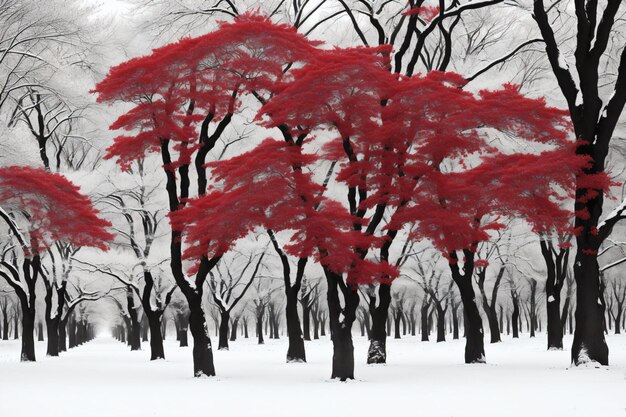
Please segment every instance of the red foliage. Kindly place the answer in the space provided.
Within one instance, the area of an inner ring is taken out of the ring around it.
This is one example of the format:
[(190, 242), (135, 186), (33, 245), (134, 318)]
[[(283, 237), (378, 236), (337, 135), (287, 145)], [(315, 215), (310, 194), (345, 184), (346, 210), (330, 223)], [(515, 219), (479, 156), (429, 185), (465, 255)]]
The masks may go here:
[[(575, 175), (587, 164), (588, 160), (575, 155), (573, 146), (568, 140), (570, 131), (566, 111), (546, 106), (544, 99), (525, 98), (514, 85), (507, 85), (496, 91), (482, 91), (476, 96), (462, 89), (466, 81), (457, 74), (435, 72), (400, 80), (387, 76), (382, 59), (370, 53), (371, 58), (356, 66), (348, 56), (344, 58), (345, 75), (331, 64), (313, 62), (295, 74), (297, 79), (261, 110), (271, 118), (270, 127), (285, 123), (305, 129), (335, 128), (340, 137), (326, 148), (325, 158), (332, 160), (343, 158), (342, 168), (337, 178), (348, 186), (366, 190), (368, 196), (360, 205), (365, 209), (381, 204), (398, 208), (387, 228), (398, 230), (407, 224), (418, 224), (413, 235), (417, 238), (428, 238), (445, 254), (455, 250), (470, 248), (477, 242), (489, 239), (490, 231), (503, 227), (502, 217), (524, 218), (538, 231), (547, 231), (554, 227), (564, 228), (569, 214), (560, 208), (560, 202), (571, 195)], [(491, 144), (495, 132), (503, 132), (525, 146), (541, 150), (528, 153), (514, 150), (501, 150)]]
[(106, 243), (114, 238), (106, 229), (111, 224), (98, 216), (98, 212), (87, 197), (80, 193), (80, 189), (63, 176), (37, 168), (12, 166), (0, 168), (0, 206), (7, 211), (24, 213), (29, 222), (29, 229), (27, 235), (34, 239), (38, 244), (38, 249), (44, 249), (56, 240), (80, 246), (96, 247), (102, 249), (106, 249)]
[[(117, 130), (121, 129), (130, 132), (116, 138), (113, 145), (107, 150), (106, 158), (115, 158), (124, 167), (147, 153), (158, 151), (162, 140), (174, 141), (179, 152), (178, 164), (187, 164), (196, 146), (193, 141), (198, 135), (198, 125), (208, 114), (211, 121), (216, 122), (239, 107), (241, 95), (251, 92), (258, 94), (272, 93), (275, 86), (289, 78), (289, 72), (284, 72), (287, 65), (295, 67), (308, 60), (313, 53), (317, 44), (308, 40), (289, 25), (273, 23), (268, 17), (249, 13), (238, 17), (233, 23), (222, 22), (216, 31), (194, 38), (187, 38), (154, 50), (150, 55), (130, 60), (111, 69), (106, 78), (95, 87), (99, 102), (123, 101), (133, 103), (137, 106), (117, 120), (110, 128)], [(189, 114), (189, 105), (192, 101), (195, 114)]]
[(414, 15), (418, 15), (427, 23), (433, 20), (440, 12), (439, 6), (423, 6), (421, 7), (412, 7), (407, 11), (402, 14), (405, 16)]
[(298, 257), (313, 256), (324, 265), (337, 272), (348, 272), (355, 265), (359, 265), (360, 276), (374, 277), (389, 272), (381, 270), (387, 267), (360, 261), (355, 250), (370, 244), (361, 234), (352, 230), (353, 218), (341, 204), (322, 196), (322, 187), (313, 180), (312, 174), (304, 170), (318, 160), (314, 155), (303, 153), (300, 147), (271, 139), (267, 139), (251, 151), (224, 161), (208, 164), (212, 169), (212, 175), (219, 185), (209, 194), (189, 201), (185, 208), (170, 214), (172, 227), (183, 232), (188, 245), (183, 257), (197, 261), (206, 256), (211, 257), (221, 255), (230, 250), (237, 240), (258, 228), (291, 232), (290, 243), (284, 247), (291, 254)]

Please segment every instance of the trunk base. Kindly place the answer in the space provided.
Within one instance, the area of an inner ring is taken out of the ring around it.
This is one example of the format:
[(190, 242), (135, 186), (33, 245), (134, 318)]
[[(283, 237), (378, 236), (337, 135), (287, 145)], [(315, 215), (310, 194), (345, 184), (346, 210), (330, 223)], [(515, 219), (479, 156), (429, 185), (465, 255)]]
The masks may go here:
[(368, 351), (367, 364), (386, 364), (386, 342), (381, 340), (376, 340), (372, 339)]

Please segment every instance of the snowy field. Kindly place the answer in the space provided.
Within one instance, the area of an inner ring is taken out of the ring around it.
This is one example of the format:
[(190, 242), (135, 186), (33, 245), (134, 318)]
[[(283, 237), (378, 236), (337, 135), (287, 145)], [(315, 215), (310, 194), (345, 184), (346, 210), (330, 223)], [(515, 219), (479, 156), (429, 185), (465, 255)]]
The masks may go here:
[[(166, 361), (149, 362), (149, 349), (131, 353), (126, 346), (110, 338), (101, 337), (58, 358), (45, 358), (45, 343), (38, 342), (37, 363), (18, 363), (19, 344), (15, 341), (0, 341), (0, 417), (123, 417), (224, 416), (370, 417), (422, 416), (427, 417), (517, 416), (532, 417), (601, 417), (626, 416), (626, 336), (608, 336), (612, 365), (608, 368), (569, 369), (569, 352), (544, 351), (545, 335), (534, 339), (524, 338), (486, 346), (489, 365), (463, 365), (463, 341), (450, 341), (445, 343), (421, 342), (416, 337), (389, 341), (389, 363), (385, 366), (369, 366), (364, 364), (368, 341), (356, 336), (356, 381), (342, 383), (329, 380), (332, 349), (329, 340), (307, 342), (308, 364), (284, 364), (285, 340), (270, 340), (263, 346), (256, 345), (253, 338), (232, 343), (231, 351), (216, 351), (217, 378), (192, 379), (191, 348), (179, 348), (173, 340), (166, 341)], [(571, 337), (566, 337), (566, 345), (571, 344)]]

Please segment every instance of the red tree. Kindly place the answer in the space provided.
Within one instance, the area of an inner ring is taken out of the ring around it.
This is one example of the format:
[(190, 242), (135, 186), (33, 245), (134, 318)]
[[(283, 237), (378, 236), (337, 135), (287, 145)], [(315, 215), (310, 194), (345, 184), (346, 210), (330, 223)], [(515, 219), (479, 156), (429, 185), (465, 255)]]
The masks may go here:
[[(460, 289), (466, 312), (470, 317), (466, 353), (466, 362), (484, 361), (482, 324), (474, 299), (472, 286), (473, 256), (477, 243), (489, 238), (489, 230), (503, 226), (497, 216), (524, 217), (540, 229), (557, 222), (565, 215), (557, 203), (568, 195), (554, 190), (570, 190), (572, 175), (586, 163), (586, 159), (577, 157), (567, 139), (567, 124), (563, 111), (547, 107), (544, 101), (525, 98), (511, 85), (494, 92), (484, 91), (476, 96), (462, 89), (466, 81), (458, 75), (435, 72), (406, 79), (390, 80), (378, 63), (378, 71), (352, 62), (350, 51), (336, 67), (332, 58), (318, 64), (314, 62), (297, 73), (296, 80), (284, 88), (263, 110), (271, 119), (270, 125), (276, 125), (286, 120), (292, 125), (310, 129), (334, 127), (340, 135), (337, 141), (347, 161), (337, 178), (348, 186), (348, 203), (354, 215), (367, 220), (364, 225), (356, 224), (354, 228), (368, 234), (374, 233), (386, 211), (392, 213), (392, 221), (382, 228), (387, 232), (381, 250), (381, 259), (387, 260), (389, 246), (400, 229), (409, 224), (417, 226), (412, 237), (430, 239), (449, 259), (452, 274)], [(523, 149), (499, 149), (488, 142), (494, 131), (505, 132), (537, 150), (534, 154), (524, 153)], [(384, 324), (369, 350), (384, 356)], [(464, 274), (459, 268), (457, 251), (463, 251), (466, 261)], [(379, 289), (379, 304), (388, 299), (382, 285)], [(511, 165), (527, 167), (519, 173), (511, 170)], [(330, 151), (327, 155), (330, 159), (338, 157), (339, 153)], [(559, 173), (556, 166), (567, 169)]]
[[(413, 142), (413, 155), (405, 169), (412, 185), (406, 189), (411, 191), (402, 197), (407, 203), (396, 213), (390, 227), (412, 224), (414, 236), (428, 239), (447, 257), (452, 276), (459, 289), (467, 321), (465, 359), (467, 363), (485, 362), (482, 322), (475, 300), (472, 279), (475, 267), (474, 259), (477, 244), (490, 238), (490, 231), (504, 227), (504, 218), (523, 218), (538, 231), (547, 230), (567, 218), (567, 212), (560, 209), (560, 202), (571, 196), (574, 174), (584, 167), (588, 160), (576, 156), (570, 138), (564, 111), (547, 107), (543, 100), (523, 97), (512, 85), (496, 91), (482, 91), (476, 96), (460, 89), (465, 81), (458, 76), (435, 73), (423, 77), (406, 80), (406, 86), (395, 96), (388, 120), (391, 133), (403, 135)], [(491, 139), (501, 131), (514, 138), (516, 142), (504, 141), (507, 145), (498, 147), (491, 145)]]
[[(17, 242), (18, 249), (7, 251), (0, 262), (0, 274), (16, 292), (22, 309), (22, 342), (21, 361), (35, 361), (34, 335), (36, 284), (39, 276), (45, 274), (41, 264), (41, 254), (46, 252), (52, 244), (57, 242), (78, 246), (94, 247), (106, 250), (106, 242), (112, 239), (112, 235), (105, 229), (111, 224), (100, 218), (88, 198), (81, 194), (78, 188), (61, 175), (30, 167), (0, 167), (0, 216), (9, 228), (10, 234)], [(6, 255), (12, 257), (8, 261)]]
[[(316, 46), (289, 26), (274, 24), (266, 17), (246, 13), (231, 23), (222, 23), (216, 31), (196, 38), (188, 38), (155, 50), (149, 56), (131, 60), (112, 69), (106, 79), (96, 86), (99, 101), (124, 101), (134, 103), (135, 107), (117, 120), (111, 128), (125, 130), (130, 133), (118, 137), (108, 150), (107, 157), (117, 159), (122, 166), (139, 157), (151, 152), (159, 152), (163, 161), (170, 212), (175, 212), (185, 206), (190, 194), (190, 165), (195, 169), (197, 178), (197, 195), (205, 195), (207, 190), (206, 158), (230, 123), (235, 112), (241, 105), (242, 96), (248, 94), (263, 102), (273, 93), (273, 88), (279, 81), (289, 79), (291, 67), (296, 67), (309, 58)], [(210, 270), (219, 260), (221, 255), (201, 257), (193, 280), (189, 280), (182, 266), (182, 245), (179, 231), (173, 229), (171, 237), (171, 268), (177, 284), (187, 299), (190, 309), (190, 329), (194, 338), (194, 375), (215, 375), (211, 345), (202, 305), (203, 285)]]

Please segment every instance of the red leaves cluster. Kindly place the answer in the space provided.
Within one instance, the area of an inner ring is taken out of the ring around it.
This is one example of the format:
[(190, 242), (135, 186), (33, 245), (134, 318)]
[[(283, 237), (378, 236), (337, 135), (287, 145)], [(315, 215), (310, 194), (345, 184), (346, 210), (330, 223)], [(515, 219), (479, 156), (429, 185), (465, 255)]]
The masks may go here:
[(412, 7), (407, 11), (402, 14), (405, 16), (418, 15), (427, 23), (433, 20), (436, 16), (440, 14), (440, 10), (439, 6), (424, 6), (420, 7)]
[(118, 119), (110, 128), (129, 132), (115, 138), (114, 143), (107, 151), (106, 158), (116, 159), (124, 168), (147, 153), (158, 151), (163, 140), (173, 141), (179, 153), (177, 164), (187, 164), (198, 145), (193, 143), (197, 136), (200, 122), (205, 119), (215, 122), (239, 108), (241, 95), (252, 92), (259, 95), (272, 93), (274, 88), (290, 76), (284, 71), (287, 65), (294, 67), (308, 60), (318, 44), (308, 40), (289, 25), (273, 23), (265, 16), (249, 13), (236, 18), (234, 22), (222, 22), (218, 30), (196, 38), (187, 38), (154, 50), (151, 55), (133, 59), (112, 68), (106, 78), (94, 88), (100, 102), (123, 101), (133, 103), (136, 107)]
[[(354, 220), (340, 203), (324, 197), (322, 187), (315, 182), (309, 168), (319, 160), (315, 155), (303, 153), (301, 147), (272, 139), (266, 139), (253, 150), (227, 160), (209, 164), (213, 178), (218, 184), (211, 193), (199, 198), (189, 200), (185, 208), (170, 214), (172, 228), (183, 231), (188, 246), (183, 256), (188, 259), (200, 260), (204, 256), (219, 256), (230, 250), (237, 240), (258, 229), (290, 232), (290, 241), (284, 249), (296, 257), (314, 257), (328, 267), (337, 272), (348, 272), (353, 265), (362, 263), (358, 258), (356, 249), (367, 245), (360, 234), (352, 230)], [(369, 268), (371, 273), (375, 268), (371, 265), (361, 265), (361, 268)]]
[(79, 188), (62, 175), (48, 172), (37, 168), (12, 166), (0, 168), (0, 206), (7, 211), (21, 213), (29, 220), (29, 231), (24, 235), (29, 236), (38, 243), (38, 249), (44, 249), (55, 241), (60, 241), (73, 244), (77, 246), (85, 246), (106, 249), (106, 243), (114, 238), (107, 230), (111, 223), (98, 216), (98, 212), (87, 197), (80, 193)]

